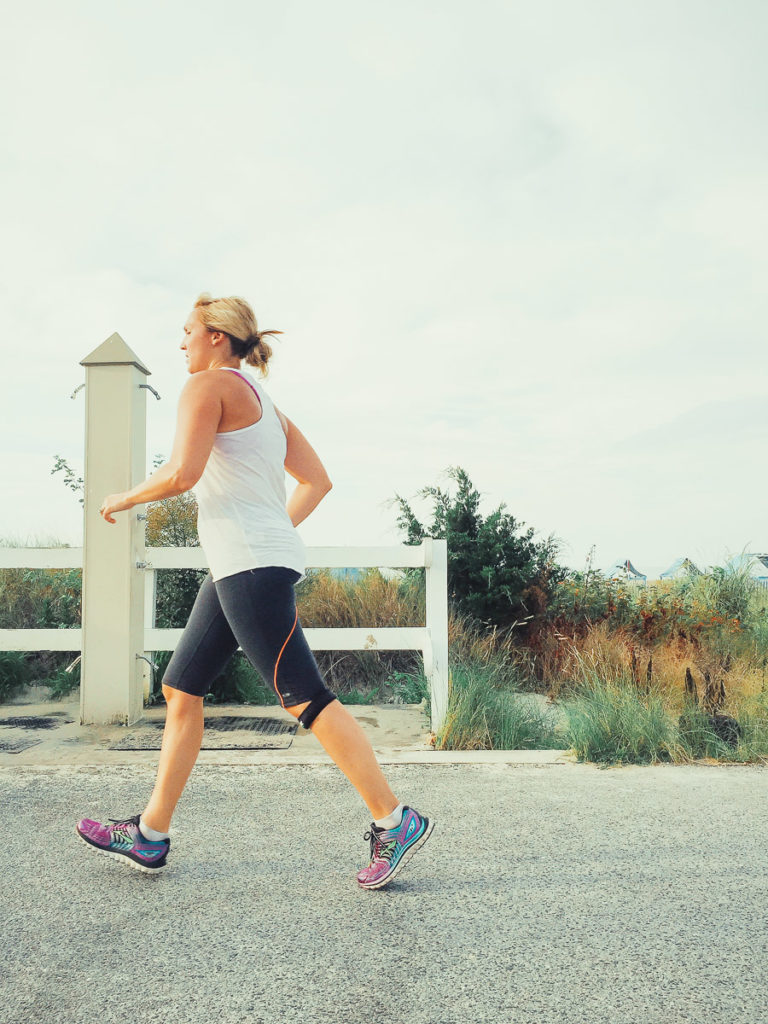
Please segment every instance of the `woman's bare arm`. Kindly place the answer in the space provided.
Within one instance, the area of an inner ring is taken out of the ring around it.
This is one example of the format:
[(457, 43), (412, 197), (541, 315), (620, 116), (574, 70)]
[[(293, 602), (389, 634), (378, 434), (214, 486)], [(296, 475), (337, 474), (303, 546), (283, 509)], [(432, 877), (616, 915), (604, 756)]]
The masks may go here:
[(202, 371), (191, 376), (185, 384), (180, 397), (177, 415), (177, 429), (170, 459), (145, 480), (126, 492), (107, 496), (99, 512), (107, 522), (114, 523), (113, 513), (129, 509), (138, 504), (162, 500), (183, 493), (195, 486), (202, 474), (214, 443), (222, 412), (220, 378), (212, 376), (215, 371)]
[(331, 481), (320, 459), (306, 438), (294, 423), (276, 408), (276, 412), (286, 433), (287, 445), (284, 469), (299, 482), (287, 502), (286, 509), (295, 527), (308, 516), (332, 487)]

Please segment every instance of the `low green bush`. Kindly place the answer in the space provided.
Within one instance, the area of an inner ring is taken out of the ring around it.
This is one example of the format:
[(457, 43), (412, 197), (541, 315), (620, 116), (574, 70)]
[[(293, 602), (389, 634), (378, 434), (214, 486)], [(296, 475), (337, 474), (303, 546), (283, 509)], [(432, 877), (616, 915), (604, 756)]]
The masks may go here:
[(29, 664), (23, 652), (7, 651), (0, 653), (0, 703), (6, 702), (13, 698), (29, 684), (31, 676)]
[(677, 728), (658, 694), (641, 695), (630, 678), (607, 680), (587, 669), (574, 688), (574, 694), (562, 705), (568, 720), (568, 735), (571, 746), (579, 760), (595, 762), (603, 766), (625, 763), (645, 764), (679, 760), (681, 752)]
[[(211, 704), (228, 704), (237, 703), (257, 705), (270, 705), (277, 704), (278, 700), (274, 690), (250, 664), (242, 652), (238, 651), (232, 657), (221, 674), (211, 683), (210, 690), (205, 696), (204, 703)], [(156, 667), (153, 673), (154, 682), (148, 704), (163, 701), (162, 686), (164, 674), (171, 659), (172, 651), (155, 652), (153, 657)]]
[(598, 674), (586, 673), (574, 688), (573, 695), (562, 703), (568, 722), (568, 735), (572, 748), (579, 760), (594, 762), (601, 767), (624, 763), (647, 764), (666, 762), (683, 763), (703, 758), (739, 763), (768, 761), (768, 710), (765, 693), (742, 703), (737, 714), (712, 716), (699, 706), (686, 699), (681, 715), (677, 716), (665, 706), (660, 693), (640, 691), (630, 677), (606, 679)]
[(562, 736), (556, 733), (550, 717), (541, 712), (521, 688), (521, 680), (512, 666), (482, 660), (454, 659), (449, 671), (449, 699), (445, 721), (436, 738), (436, 748), (448, 750), (497, 749), (557, 749), (563, 745)]
[(347, 691), (338, 693), (337, 696), (340, 703), (352, 705), (366, 705), (379, 703), (380, 698), (379, 689), (363, 691), (354, 688)]
[(429, 681), (423, 671), (415, 673), (398, 671), (393, 671), (386, 680), (386, 684), (392, 692), (393, 696), (397, 701), (408, 704), (418, 704), (425, 703), (425, 711), (429, 715), (430, 699), (430, 688)]
[(237, 703), (256, 705), (271, 705), (280, 703), (274, 690), (250, 664), (244, 654), (238, 651), (232, 658), (221, 675), (211, 684), (210, 693), (205, 696), (210, 703), (226, 704)]
[(67, 663), (59, 666), (46, 678), (40, 681), (50, 688), (50, 695), (52, 700), (61, 700), (71, 695), (75, 690), (79, 688), (81, 675), (81, 661), (77, 660), (77, 664), (71, 664), (78, 658), (77, 654), (71, 653), (66, 655)]
[(678, 721), (680, 743), (690, 758), (708, 758), (738, 763), (768, 760), (768, 709), (765, 692), (753, 699), (743, 701), (736, 716), (720, 716), (720, 731), (716, 727), (716, 721), (699, 706), (687, 701)]

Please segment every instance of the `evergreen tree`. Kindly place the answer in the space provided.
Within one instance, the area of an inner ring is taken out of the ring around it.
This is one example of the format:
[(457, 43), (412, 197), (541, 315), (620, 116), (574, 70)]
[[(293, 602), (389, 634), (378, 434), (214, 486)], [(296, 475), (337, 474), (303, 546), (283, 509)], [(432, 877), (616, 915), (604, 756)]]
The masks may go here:
[[(190, 490), (179, 495), (147, 504), (145, 542), (148, 547), (183, 547), (200, 545), (197, 529), (197, 501)], [(156, 600), (156, 623), (158, 628), (175, 628), (185, 625), (201, 584), (206, 574), (206, 570), (186, 569), (160, 571), (157, 575)], [(154, 457), (153, 468), (157, 468), (165, 462), (164, 456), (158, 455)]]
[(546, 593), (552, 583), (563, 576), (563, 571), (553, 562), (559, 545), (553, 535), (542, 542), (535, 541), (533, 528), (523, 529), (524, 525), (506, 511), (504, 502), (486, 518), (479, 511), (480, 495), (462, 467), (450, 467), (446, 472), (459, 488), (454, 496), (438, 487), (428, 486), (417, 492), (418, 496), (433, 499), (432, 524), (424, 527), (406, 500), (397, 494), (394, 500), (401, 510), (396, 523), (406, 535), (406, 544), (418, 544), (426, 537), (447, 540), (449, 600), (457, 610), (489, 626), (507, 626), (543, 612), (546, 605)]

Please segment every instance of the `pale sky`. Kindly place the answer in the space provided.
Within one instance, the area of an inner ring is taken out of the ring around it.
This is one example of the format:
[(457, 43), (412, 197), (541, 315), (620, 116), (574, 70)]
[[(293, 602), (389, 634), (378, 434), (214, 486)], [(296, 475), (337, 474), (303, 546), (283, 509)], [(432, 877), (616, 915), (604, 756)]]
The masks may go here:
[(561, 538), (563, 563), (580, 567), (594, 543), (598, 566), (626, 557), (651, 576), (684, 554), (703, 564), (720, 563), (732, 552), (768, 550), (766, 314), (766, 7), (754, 0), (704, 5), (693, 0), (488, 2), (300, 2), (134, 3), (127, 8), (47, 0), (5, 13), (1, 153), (3, 374), (0, 537), (81, 544), (81, 506), (51, 471), (56, 453), (82, 472), (84, 409), (81, 360), (116, 330), (146, 364), (161, 402), (147, 395), (149, 455), (171, 453), (177, 397), (187, 376), (179, 345), (186, 316), (200, 291), (242, 295), (252, 303), (261, 329), (282, 329), (265, 389), (317, 448), (335, 487), (298, 531), (310, 545), (400, 543), (391, 497), (402, 494), (426, 520), (430, 507), (413, 496), (424, 485), (446, 485), (445, 468), (460, 464), (483, 495), (485, 515), (500, 504), (540, 535)]

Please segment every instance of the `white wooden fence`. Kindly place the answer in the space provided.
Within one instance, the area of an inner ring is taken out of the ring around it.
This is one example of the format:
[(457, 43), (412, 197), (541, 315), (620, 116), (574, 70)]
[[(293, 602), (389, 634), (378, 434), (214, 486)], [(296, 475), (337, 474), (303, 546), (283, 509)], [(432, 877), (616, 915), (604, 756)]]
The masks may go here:
[[(420, 650), (424, 659), (424, 670), (430, 685), (431, 727), (436, 730), (442, 724), (447, 704), (447, 554), (445, 542), (426, 539), (422, 544), (375, 548), (336, 547), (307, 548), (307, 566), (314, 568), (378, 567), (383, 568), (424, 567), (426, 574), (426, 626), (354, 628), (306, 628), (303, 633), (312, 650)], [(174, 650), (183, 632), (179, 629), (155, 629), (156, 572), (161, 569), (203, 569), (208, 567), (202, 548), (146, 548), (147, 561), (141, 566), (144, 574), (144, 656), (159, 650)], [(83, 650), (83, 631), (74, 627), (52, 630), (30, 629), (0, 630), (0, 650)], [(0, 568), (83, 568), (83, 548), (0, 548)]]
[[(436, 730), (442, 723), (446, 712), (448, 689), (447, 579), (447, 550), (445, 540), (426, 539), (423, 544), (379, 547), (307, 547), (307, 566), (317, 568), (376, 567), (385, 568), (424, 567), (426, 574), (426, 625), (417, 627), (305, 628), (304, 632), (311, 650), (417, 650), (422, 652), (425, 673), (430, 683), (431, 709), (431, 727)], [(148, 560), (141, 565), (144, 577), (144, 653), (175, 650), (183, 629), (155, 629), (155, 603), (156, 571), (170, 569), (207, 569), (203, 550), (198, 547), (150, 547), (145, 549)], [(83, 630), (79, 628), (32, 629), (0, 629), (0, 651), (82, 651)], [(83, 568), (83, 548), (0, 548), (0, 568), (34, 568), (38, 569)]]
[[(85, 404), (84, 540), (82, 549), (0, 549), (0, 568), (82, 568), (82, 629), (28, 630), (0, 630), (0, 650), (81, 650), (80, 724), (132, 724), (142, 718), (147, 681), (146, 651), (174, 650), (182, 630), (159, 630), (154, 627), (154, 570), (177, 568), (207, 568), (201, 548), (149, 548), (145, 547), (143, 505), (116, 515), (114, 524), (105, 523), (98, 511), (104, 496), (127, 491), (146, 477), (146, 391), (160, 397), (145, 381), (151, 372), (116, 332), (81, 361), (86, 373)], [(423, 566), (426, 571), (426, 626), (408, 628), (306, 629), (307, 642), (313, 649), (421, 649), (431, 689), (432, 729), (441, 727), (447, 708), (448, 685), (447, 594), (447, 554), (445, 541), (425, 540), (422, 545), (373, 548), (335, 547), (307, 549), (308, 567), (392, 567)]]

